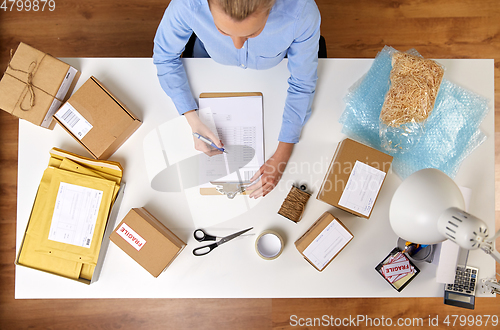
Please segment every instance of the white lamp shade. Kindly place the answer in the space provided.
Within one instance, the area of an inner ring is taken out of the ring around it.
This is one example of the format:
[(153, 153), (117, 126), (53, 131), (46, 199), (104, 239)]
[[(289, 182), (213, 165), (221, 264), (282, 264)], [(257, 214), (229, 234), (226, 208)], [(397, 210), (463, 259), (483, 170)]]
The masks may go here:
[(392, 199), (389, 212), (390, 223), (395, 233), (400, 237), (410, 242), (422, 244), (435, 244), (445, 240), (447, 238), (438, 231), (437, 224), (440, 217), (444, 211), (451, 207), (456, 207), (460, 209), (465, 209), (465, 204), (461, 191), (454, 181), (448, 176), (440, 170), (430, 168), (417, 171), (404, 180), (395, 193)]

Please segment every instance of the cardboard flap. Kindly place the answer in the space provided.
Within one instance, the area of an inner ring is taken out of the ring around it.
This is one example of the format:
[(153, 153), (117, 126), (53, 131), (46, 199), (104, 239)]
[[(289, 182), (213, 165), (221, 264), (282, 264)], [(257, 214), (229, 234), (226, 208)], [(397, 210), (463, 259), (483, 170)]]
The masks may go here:
[(138, 208), (134, 209), (137, 213), (143, 217), (149, 224), (161, 233), (166, 237), (174, 244), (180, 248), (181, 248), (187, 244), (183, 241), (176, 235), (171, 231), (150, 213), (144, 208)]
[(90, 79), (92, 79), (103, 91), (107, 93), (109, 97), (113, 99), (131, 118), (139, 120), (130, 110), (128, 110), (126, 106), (119, 101), (117, 97), (112, 94), (100, 81), (93, 76), (91, 76)]

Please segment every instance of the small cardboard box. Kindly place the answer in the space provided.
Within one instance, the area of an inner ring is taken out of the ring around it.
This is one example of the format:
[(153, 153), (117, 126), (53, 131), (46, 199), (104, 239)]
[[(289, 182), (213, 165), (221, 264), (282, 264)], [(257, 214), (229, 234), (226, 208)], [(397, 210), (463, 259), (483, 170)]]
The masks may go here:
[(96, 159), (107, 159), (133, 134), (142, 123), (133, 113), (129, 110), (94, 77), (91, 77), (82, 85), (54, 115), (55, 120), (84, 147)]
[(353, 234), (343, 225), (341, 221), (328, 212), (325, 212), (295, 243), (297, 249), (311, 265), (319, 271), (323, 271), (331, 262), (346, 246), (353, 238)]
[(370, 216), (379, 194), (380, 190), (391, 165), (393, 157), (375, 149), (348, 138), (339, 143), (324, 180), (317, 195), (317, 199), (358, 216), (368, 219)]
[(76, 84), (80, 74), (76, 69), (69, 65), (24, 43), (20, 43), (7, 68), (0, 82), (0, 109), (42, 127), (52, 129), (55, 125), (52, 116), (67, 99), (71, 94)]
[(110, 240), (119, 247), (150, 273), (156, 278), (165, 270), (184, 248), (186, 244), (174, 234), (144, 208), (133, 208), (110, 235)]

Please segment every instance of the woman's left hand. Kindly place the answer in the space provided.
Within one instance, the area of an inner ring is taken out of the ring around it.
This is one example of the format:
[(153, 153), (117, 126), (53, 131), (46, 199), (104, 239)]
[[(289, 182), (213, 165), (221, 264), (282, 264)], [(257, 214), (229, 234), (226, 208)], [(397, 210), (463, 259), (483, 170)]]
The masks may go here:
[(256, 198), (265, 196), (276, 187), (286, 167), (288, 161), (293, 150), (294, 144), (290, 143), (279, 142), (278, 148), (277, 149), (273, 156), (264, 163), (259, 170), (251, 179), (252, 182), (256, 180), (261, 176), (260, 179), (247, 188), (247, 191), (251, 192), (249, 198)]

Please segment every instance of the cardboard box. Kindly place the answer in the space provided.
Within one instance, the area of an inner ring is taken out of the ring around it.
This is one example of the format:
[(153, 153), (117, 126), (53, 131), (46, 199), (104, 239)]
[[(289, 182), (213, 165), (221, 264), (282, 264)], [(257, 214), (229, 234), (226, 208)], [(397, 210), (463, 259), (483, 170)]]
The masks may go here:
[(379, 194), (381, 188), (391, 165), (393, 157), (375, 149), (347, 138), (339, 143), (324, 180), (317, 195), (317, 199), (358, 216), (368, 219), (370, 216)]
[(119, 247), (150, 273), (156, 278), (165, 270), (184, 248), (186, 244), (167, 228), (144, 208), (133, 208), (125, 217), (110, 236), (110, 240)]
[(135, 131), (143, 123), (94, 77), (91, 77), (82, 85), (54, 115), (55, 120), (84, 147), (96, 159), (108, 159)]
[(20, 43), (7, 68), (0, 82), (0, 109), (42, 127), (52, 129), (55, 125), (52, 116), (70, 96), (76, 84), (80, 74), (76, 69), (65, 63), (26, 44)]
[(343, 225), (341, 221), (328, 212), (325, 212), (295, 243), (297, 249), (311, 265), (319, 271), (323, 271), (331, 262), (346, 246), (354, 237), (350, 231)]

